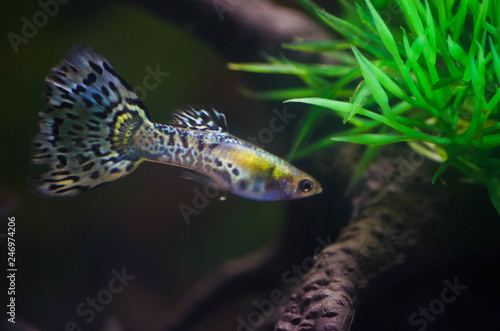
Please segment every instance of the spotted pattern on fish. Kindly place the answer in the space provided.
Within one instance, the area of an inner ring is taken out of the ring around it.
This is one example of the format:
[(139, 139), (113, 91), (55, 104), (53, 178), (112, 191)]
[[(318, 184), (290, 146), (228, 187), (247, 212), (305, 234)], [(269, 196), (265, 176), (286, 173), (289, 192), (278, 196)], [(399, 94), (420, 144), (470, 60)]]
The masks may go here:
[(70, 196), (105, 184), (131, 173), (143, 160), (173, 165), (193, 170), (202, 176), (191, 176), (199, 181), (250, 199), (265, 200), (294, 199), (321, 193), (321, 185), (310, 176), (280, 158), (228, 133), (225, 115), (213, 109), (200, 109), (178, 110), (174, 112), (170, 124), (159, 124), (151, 122), (147, 110), (128, 83), (116, 73), (107, 60), (86, 45), (77, 45), (61, 63), (52, 69), (46, 79), (46, 108), (40, 112), (40, 132), (34, 139), (33, 164), (49, 164), (51, 170), (36, 179), (36, 192), (46, 196)]

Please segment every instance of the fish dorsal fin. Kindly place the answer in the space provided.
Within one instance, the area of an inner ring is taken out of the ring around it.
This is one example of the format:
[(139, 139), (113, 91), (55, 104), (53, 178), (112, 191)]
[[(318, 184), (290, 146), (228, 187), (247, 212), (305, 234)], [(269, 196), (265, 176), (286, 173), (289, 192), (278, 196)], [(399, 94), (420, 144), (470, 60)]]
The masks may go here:
[(174, 126), (198, 130), (208, 131), (223, 132), (227, 132), (227, 124), (226, 119), (224, 114), (218, 112), (214, 109), (203, 109), (197, 110), (193, 109), (187, 110), (182, 110), (178, 109), (173, 113), (172, 118), (170, 124)]

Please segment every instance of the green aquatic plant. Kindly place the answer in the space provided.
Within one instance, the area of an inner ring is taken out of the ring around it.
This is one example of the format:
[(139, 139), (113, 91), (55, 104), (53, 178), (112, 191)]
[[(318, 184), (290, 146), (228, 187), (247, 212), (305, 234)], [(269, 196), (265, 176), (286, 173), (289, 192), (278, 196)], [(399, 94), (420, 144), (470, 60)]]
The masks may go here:
[[(245, 92), (256, 97), (313, 105), (296, 135), (289, 158), (294, 159), (305, 157), (318, 150), (326, 148), (337, 142), (347, 142), (369, 145), (357, 169), (349, 189), (353, 187), (376, 155), (380, 146), (400, 142), (407, 142), (415, 151), (441, 164), (433, 178), (433, 184), (449, 166), (459, 169), (468, 180), (486, 187), (495, 208), (500, 214), (500, 117), (499, 110), (500, 92), (499, 88), (500, 74), (500, 3), (492, 0), (452, 0), (434, 1), (398, 0), (390, 2), (391, 11), (378, 12), (370, 0), (363, 5), (341, 2), (346, 10), (342, 19), (328, 13), (309, 0), (298, 0), (308, 11), (344, 38), (336, 41), (297, 42), (283, 45), (285, 49), (319, 53), (322, 57), (331, 57), (334, 64), (305, 64), (282, 58), (268, 57), (268, 63), (252, 63), (230, 64), (230, 69), (262, 73), (274, 73), (295, 75), (303, 81), (305, 86), (264, 92)], [(335, 132), (316, 142), (308, 143), (308, 138), (325, 111), (339, 115), (347, 127), (341, 132)], [(378, 3), (378, 8), (388, 8)]]

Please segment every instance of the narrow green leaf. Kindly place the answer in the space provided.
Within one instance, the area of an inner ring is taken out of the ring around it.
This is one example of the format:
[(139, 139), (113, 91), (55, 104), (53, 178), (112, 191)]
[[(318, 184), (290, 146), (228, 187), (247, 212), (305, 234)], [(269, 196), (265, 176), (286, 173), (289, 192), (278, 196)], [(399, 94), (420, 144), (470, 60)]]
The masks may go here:
[(435, 161), (439, 163), (443, 163), (447, 158), (447, 156), (446, 152), (442, 149), (437, 147), (437, 145), (425, 144), (422, 143), (417, 141), (412, 141), (407, 144), (414, 150), (420, 154), (431, 160)]
[(283, 100), (292, 98), (305, 97), (311, 97), (317, 95), (317, 92), (313, 89), (305, 87), (298, 88), (279, 89), (259, 92), (243, 88), (238, 89), (240, 93), (244, 96), (248, 98), (264, 100)]
[[(338, 143), (328, 137), (313, 143), (295, 153), (293, 159), (294, 160), (309, 156), (311, 154), (317, 151), (328, 147), (332, 145)], [(346, 136), (369, 132), (370, 131), (379, 127), (383, 124), (377, 121), (371, 121), (360, 126), (349, 129), (337, 135), (341, 135)], [(405, 101), (396, 104), (393, 108), (394, 114), (401, 114), (413, 108), (413, 106)]]
[(406, 135), (382, 134), (357, 134), (359, 135), (347, 136), (341, 136), (331, 137), (330, 139), (334, 141), (343, 142), (347, 142), (359, 144), (363, 144), (373, 146), (390, 144), (405, 141), (410, 141), (415, 139)]
[[(371, 11), (378, 29), (387, 32), (380, 35), (383, 40), (385, 45), (391, 54), (405, 82), (409, 89), (413, 94), (416, 100), (418, 100), (425, 108), (436, 116), (438, 115), (434, 108), (428, 104), (427, 100), (423, 97), (420, 91), (417, 87), (406, 69), (403, 61), (392, 36), (383, 22), (372, 6), (368, 5)], [(413, 15), (418, 15), (413, 1), (407, 1), (399, 0), (398, 2), (401, 8), (402, 7), (404, 12), (409, 11), (410, 15), (415, 12)], [(415, 23), (415, 25), (421, 24), (420, 18)], [(406, 20), (412, 20), (411, 15)], [(368, 4), (370, 0), (366, 0)], [(375, 16), (379, 18), (375, 20)], [(420, 36), (420, 33), (416, 34)]]
[(414, 41), (410, 48), (409, 45), (409, 41), (406, 34), (406, 30), (403, 30), (403, 40), (408, 59), (407, 59), (405, 66), (408, 73), (412, 68), (414, 63), (418, 61), (423, 51), (426, 41), (425, 35), (421, 35), (416, 39)]
[(490, 34), (492, 35), (496, 35), (498, 31), (497, 29), (497, 25), (494, 25), (489, 22), (486, 21), (485, 24), (485, 31)]
[(478, 139), (476, 143), (474, 144), (478, 147), (485, 148), (492, 148), (500, 146), (500, 134), (493, 134), (491, 135), (483, 136), (482, 138)]
[[(287, 159), (293, 159), (300, 146), (307, 140), (308, 135), (312, 126), (318, 123), (321, 118), (320, 116), (321, 112), (319, 111), (310, 111), (306, 116), (304, 123), (298, 130), (294, 137), (291, 150), (288, 155)], [(327, 98), (332, 98), (336, 97), (339, 92), (343, 89), (345, 85), (358, 78), (361, 77), (361, 73), (359, 69), (357, 69), (352, 72), (344, 77), (338, 80), (328, 92), (321, 95)]]
[(424, 18), (426, 15), (425, 7), (421, 1), (413, 1), (412, 4), (413, 5), (415, 6), (419, 16), (419, 18)]
[(469, 62), (468, 57), (466, 53), (460, 45), (454, 42), (450, 36), (449, 35), (447, 41), (450, 52), (450, 53), (455, 60), (459, 62), (464, 66), (467, 66)]
[(374, 36), (373, 36), (354, 25), (348, 22), (330, 14), (323, 10), (316, 10), (317, 15), (328, 25), (334, 29), (341, 34), (345, 36), (350, 39), (353, 43), (365, 49), (373, 54), (379, 58), (384, 58), (385, 56), (382, 48), (377, 46), (380, 45), (380, 40)]
[(354, 25), (342, 19), (332, 15), (324, 10), (316, 9), (316, 14), (327, 24), (333, 28), (338, 32), (346, 36), (351, 40), (355, 40), (356, 38), (360, 38), (365, 40), (365, 41), (373, 39), (373, 36), (371, 36), (361, 29)]
[(352, 2), (349, 0), (338, 0), (338, 3), (342, 6), (344, 13), (345, 16), (348, 17), (355, 17), (357, 13), (356, 12), (355, 8), (352, 6)]
[[(447, 33), (442, 33), (439, 29), (437, 32), (437, 46), (439, 51), (449, 71), (451, 76), (455, 76), (456, 77), (460, 75), (460, 72), (455, 61), (453, 59), (450, 53), (447, 43), (446, 39)], [(438, 2), (441, 3), (443, 2)]]
[(492, 1), (491, 3), (494, 8), (492, 10), (492, 24), (495, 26), (500, 26), (500, 4), (496, 1)]
[(421, 35), (425, 32), (418, 12), (413, 1), (402, 0), (398, 0), (398, 3), (403, 12), (405, 16), (405, 20), (408, 24), (410, 28), (415, 35)]
[(380, 150), (380, 146), (368, 146), (361, 160), (356, 167), (355, 171), (352, 178), (349, 183), (347, 188), (344, 194), (348, 195), (359, 181), (364, 174), (367, 170)]
[(398, 98), (405, 101), (419, 105), (421, 105), (417, 101), (409, 97), (405, 91), (397, 84), (385, 73), (381, 69), (374, 65), (365, 58), (365, 63), (366, 63), (380, 83), (384, 88)]
[(456, 124), (459, 116), (459, 112), (463, 107), (464, 100), (466, 99), (468, 92), (469, 94), (470, 89), (471, 88), (464, 84), (463, 88), (459, 89), (452, 106), (451, 105), (450, 110), (452, 110), (452, 116), (447, 116), (448, 119), (452, 117), (451, 126), (452, 131), (456, 132)]
[(470, 1), (468, 4), (469, 10), (472, 15), (473, 20), (474, 22), (477, 21), (478, 17), (479, 9), (478, 10), (479, 2), (477, 1)]
[[(496, 124), (482, 129), (478, 131), (482, 134), (481, 135), (485, 136), (489, 134), (496, 133), (500, 133), (500, 122), (497, 122)], [(500, 134), (495, 135), (498, 137), (500, 143)]]
[(239, 71), (266, 73), (286, 74), (301, 75), (315, 74), (328, 77), (333, 77), (344, 76), (353, 70), (353, 67), (332, 65), (306, 65), (290, 61), (286, 64), (273, 64), (251, 63), (229, 63), (228, 68), (232, 70)]
[(320, 9), (315, 3), (309, 0), (297, 0), (297, 2), (301, 4), (310, 14), (315, 15), (316, 15), (316, 11)]
[(497, 89), (496, 93), (495, 94), (488, 103), (486, 107), (486, 110), (491, 112), (494, 108), (496, 106), (497, 106), (500, 101), (500, 89)]
[[(435, 95), (431, 93), (431, 85), (429, 81), (425, 71), (421, 67), (417, 61), (413, 65), (413, 73), (416, 79), (417, 84), (420, 85), (420, 91), (423, 91), (427, 100), (431, 100), (435, 101)], [(436, 111), (436, 106), (432, 105), (428, 107), (423, 108), (424, 110), (429, 111), (435, 111), (432, 113), (435, 117), (440, 112)]]
[(432, 85), (431, 89), (433, 90), (437, 90), (450, 85), (460, 85), (461, 81), (461, 77), (456, 77), (448, 76), (450, 77), (445, 77), (441, 79), (434, 84)]
[(370, 0), (366, 0), (367, 5), (370, 11), (372, 16), (378, 32), (384, 44), (389, 52), (394, 58), (397, 53), (397, 57), (399, 57), (399, 52), (395, 41), (389, 29), (380, 16), (371, 3)]
[(294, 140), (292, 144), (292, 147), (287, 157), (287, 160), (294, 159), (298, 149), (310, 137), (312, 129), (319, 121), (323, 116), (323, 112), (319, 111), (312, 111), (316, 108), (312, 107), (311, 111), (307, 113), (306, 117), (302, 123), (302, 124), (295, 134)]
[(349, 66), (333, 65), (328, 65), (324, 64), (318, 65), (306, 65), (299, 63), (289, 61), (292, 65), (301, 71), (304, 70), (308, 73), (312, 73), (318, 75), (328, 77), (342, 77), (353, 71), (354, 68)]
[(373, 25), (373, 19), (369, 16), (368, 16), (360, 5), (357, 2), (353, 5), (355, 5), (359, 18), (360, 17), (363, 24), (368, 27), (373, 34), (377, 34), (377, 32), (374, 26)]
[(432, 184), (434, 185), (437, 180), (447, 168), (448, 168), (450, 159), (448, 159), (440, 165), (440, 166), (434, 175), (432, 179)]
[[(433, 136), (420, 131), (415, 130), (396, 122), (390, 121), (384, 116), (362, 108), (358, 110), (358, 114), (365, 116), (384, 124), (398, 131), (411, 137), (436, 144), (440, 144), (447, 145), (451, 143), (451, 140), (447, 138)], [(319, 106), (333, 110), (335, 112), (345, 113), (350, 111), (351, 103), (321, 98), (303, 98), (301, 99), (293, 99), (285, 101), (285, 103), (292, 102), (297, 102)]]
[(446, 35), (447, 25), (448, 25), (448, 21), (446, 6), (446, 1), (437, 1), (436, 4), (437, 4), (438, 14), (439, 26), (441, 34), (442, 35)]
[[(340, 63), (345, 63), (346, 65), (357, 66), (357, 62), (355, 58), (349, 53), (345, 51), (337, 51), (333, 52), (323, 53), (327, 56), (332, 58), (336, 60)], [(348, 46), (349, 50), (351, 44), (348, 45)]]
[(358, 52), (358, 56), (363, 59), (365, 63), (373, 73), (382, 86), (395, 96), (403, 100), (413, 103), (415, 101), (408, 96), (405, 91), (401, 89), (401, 87), (397, 84), (385, 73), (379, 68), (368, 60), (368, 59)]
[(296, 102), (314, 105), (330, 109), (338, 112), (345, 113), (349, 113), (351, 106), (351, 104), (343, 101), (331, 100), (323, 98), (318, 98), (312, 97), (314, 98), (307, 98), (293, 99), (287, 100), (283, 103)]
[(417, 128), (423, 131), (427, 131), (431, 132), (435, 130), (436, 128), (435, 126), (427, 124), (426, 122), (421, 119), (416, 120), (405, 116), (396, 116), (397, 120), (402, 124), (412, 128)]
[(485, 107), (484, 92), (485, 83), (484, 82), (485, 67), (483, 50), (481, 46), (477, 44), (478, 52), (477, 65), (472, 56), (470, 57), (471, 77), (472, 84), (474, 96), (473, 109), (473, 113), (471, 121), (468, 129), (463, 135), (463, 139), (468, 143), (473, 137), (478, 128), (484, 120), (483, 111)]
[(489, 39), (491, 51), (491, 53), (493, 57), (493, 65), (496, 77), (498, 82), (500, 82), (500, 58), (495, 46), (490, 35)]
[(500, 182), (498, 178), (492, 178), (492, 179), (488, 181), (487, 186), (488, 192), (493, 205), (497, 212), (500, 214)]
[(346, 113), (343, 120), (344, 124), (349, 120), (358, 112), (361, 107), (363, 107), (367, 99), (371, 94), (371, 92), (367, 85), (365, 81), (362, 81), (358, 86), (355, 91), (351, 99), (351, 104), (352, 106), (350, 112)]
[(280, 64), (278, 65), (274, 64), (252, 63), (229, 63), (227, 67), (231, 70), (238, 71), (254, 72), (259, 73), (266, 73), (289, 74), (297, 75), (304, 74), (308, 74), (307, 70), (298, 68), (288, 64)]
[(329, 137), (313, 143), (304, 148), (299, 149), (288, 157), (287, 160), (290, 161), (294, 161), (307, 157), (317, 151), (322, 150), (338, 143), (334, 141), (332, 141)]
[(373, 97), (384, 113), (390, 121), (395, 121), (395, 117), (389, 105), (388, 97), (386, 93), (373, 73), (367, 62), (364, 57), (362, 57), (358, 50), (353, 45), (353, 52), (359, 63), (361, 71), (369, 89), (371, 90)]
[[(425, 0), (426, 19), (427, 23), (426, 30), (425, 28), (426, 34), (425, 35), (428, 42), (426, 44), (424, 48), (424, 59), (427, 66), (428, 71), (430, 79), (430, 85), (436, 83), (439, 79), (439, 75), (437, 71), (436, 64), (437, 43), (436, 39), (439, 32), (439, 30), (435, 28), (435, 23), (433, 15), (429, 6), (428, 0)], [(436, 103), (440, 109), (444, 106), (444, 101), (442, 91), (435, 91), (433, 94), (430, 90), (430, 86), (427, 87), (429, 92), (428, 97)]]
[(475, 51), (477, 46), (482, 46), (484, 50), (484, 45), (480, 37), (484, 30), (485, 21), (486, 17), (486, 13), (489, 6), (489, 0), (483, 0), (480, 6), (479, 10), (479, 14), (475, 23), (473, 33), (473, 38), (471, 46), (469, 51), (469, 55), (471, 55), (475, 54)]
[(325, 89), (326, 87), (330, 88), (331, 84), (329, 81), (317, 75), (310, 73), (302, 75), (298, 77), (308, 86), (316, 90), (319, 95), (321, 95)]
[(291, 43), (284, 43), (281, 45), (284, 49), (288, 49), (304, 51), (319, 52), (332, 51), (340, 49), (348, 49), (351, 42), (345, 41), (340, 41), (322, 40), (320, 41), (307, 42)]
[[(467, 9), (469, 1), (470, 0), (460, 0), (459, 3), (457, 13), (455, 16), (455, 25), (453, 30), (452, 40), (454, 41), (458, 41), (461, 34), (462, 34), (465, 21), (467, 13)], [(474, 2), (475, 0), (471, 1)]]
[(428, 42), (424, 48), (425, 60), (427, 62), (428, 68), (431, 73), (436, 71), (435, 65), (436, 63), (436, 31), (434, 23), (434, 19), (432, 14), (427, 0), (425, 0), (426, 14), (427, 25), (426, 34), (426, 38)]

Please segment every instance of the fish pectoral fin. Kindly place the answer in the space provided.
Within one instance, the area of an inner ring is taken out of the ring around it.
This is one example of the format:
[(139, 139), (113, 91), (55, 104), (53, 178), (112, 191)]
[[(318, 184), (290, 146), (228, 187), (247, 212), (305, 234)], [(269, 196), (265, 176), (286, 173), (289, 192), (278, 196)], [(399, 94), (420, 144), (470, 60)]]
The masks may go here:
[(186, 179), (195, 181), (203, 185), (208, 185), (214, 188), (219, 189), (219, 188), (217, 184), (214, 180), (207, 176), (202, 174), (190, 172), (185, 171), (184, 173), (183, 171), (180, 177)]

